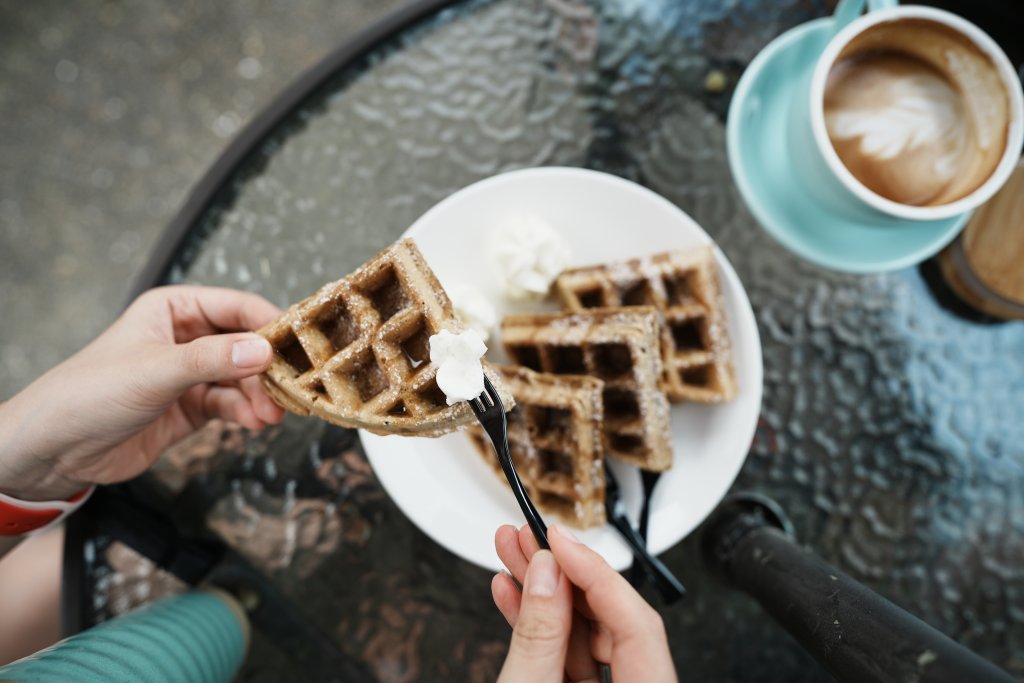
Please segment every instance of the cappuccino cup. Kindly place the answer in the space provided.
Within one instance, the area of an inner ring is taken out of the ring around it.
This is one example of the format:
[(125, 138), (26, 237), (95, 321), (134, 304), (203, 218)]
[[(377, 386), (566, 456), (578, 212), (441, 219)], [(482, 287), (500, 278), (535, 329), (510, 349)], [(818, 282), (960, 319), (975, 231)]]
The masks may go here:
[(1019, 79), (1008, 58), (990, 37), (973, 24), (949, 12), (923, 6), (895, 6), (880, 0), (871, 3), (872, 10), (839, 28), (824, 48), (792, 108), (788, 128), (789, 146), (803, 185), (834, 211), (865, 224), (879, 224), (884, 216), (913, 221), (935, 221), (967, 213), (991, 198), (1008, 179), (1020, 155), (1024, 132), (1024, 100)]

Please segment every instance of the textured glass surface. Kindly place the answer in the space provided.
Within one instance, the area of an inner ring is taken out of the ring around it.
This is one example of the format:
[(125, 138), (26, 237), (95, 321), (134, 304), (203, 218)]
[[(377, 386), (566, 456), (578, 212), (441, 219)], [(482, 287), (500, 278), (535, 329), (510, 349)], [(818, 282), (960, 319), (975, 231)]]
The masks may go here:
[[(282, 306), (304, 297), (325, 281), (342, 276), (393, 239), (432, 204), (475, 180), (516, 167), (571, 164), (609, 171), (649, 186), (693, 216), (721, 245), (749, 291), (764, 344), (764, 412), (751, 455), (734, 488), (762, 492), (778, 500), (794, 520), (801, 541), (832, 563), (1018, 676), (1024, 669), (1024, 325), (983, 326), (956, 318), (937, 305), (915, 269), (882, 276), (846, 276), (818, 269), (785, 252), (759, 229), (738, 195), (726, 163), (724, 119), (732, 87), (755, 53), (781, 31), (829, 10), (825, 2), (511, 0), (460, 4), (397, 38), (313, 98), (258, 151), (198, 227), (175, 265), (172, 280), (238, 287), (260, 292)], [(197, 481), (219, 533), (261, 565), (317, 626), (347, 652), (362, 657), (382, 681), (492, 680), (504, 654), (509, 631), (490, 603), (488, 574), (456, 559), (415, 529), (385, 496), (357, 450), (319, 453), (320, 423), (290, 418), (282, 430), (256, 438), (225, 429), (190, 447), (203, 456), (162, 463), (163, 477), (178, 489)], [(715, 582), (700, 563), (695, 535), (663, 556), (691, 591), (684, 603), (662, 611), (683, 678), (708, 681), (830, 680), (751, 600)], [(274, 648), (260, 648), (245, 680), (273, 680)], [(303, 470), (323, 485), (303, 488)]]

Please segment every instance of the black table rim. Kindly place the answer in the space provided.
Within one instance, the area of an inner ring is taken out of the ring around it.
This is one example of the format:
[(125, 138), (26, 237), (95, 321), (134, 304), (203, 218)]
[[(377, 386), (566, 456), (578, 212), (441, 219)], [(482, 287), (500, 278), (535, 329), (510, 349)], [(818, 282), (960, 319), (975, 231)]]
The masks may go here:
[(249, 155), (290, 115), (311, 95), (336, 74), (399, 33), (428, 16), (451, 4), (455, 0), (416, 0), (372, 24), (332, 51), (318, 63), (294, 79), (259, 113), (236, 136), (194, 187), (178, 212), (161, 234), (148, 260), (135, 279), (129, 293), (128, 303), (146, 290), (162, 283), (178, 250), (195, 224), (213, 202), (217, 194), (231, 178)]

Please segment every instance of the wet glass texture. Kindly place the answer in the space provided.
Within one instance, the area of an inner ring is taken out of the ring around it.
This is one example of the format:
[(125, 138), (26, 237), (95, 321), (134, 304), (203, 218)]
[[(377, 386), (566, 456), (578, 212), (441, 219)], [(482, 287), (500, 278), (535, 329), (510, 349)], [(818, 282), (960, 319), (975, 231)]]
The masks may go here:
[[(764, 347), (765, 388), (762, 418), (751, 454), (733, 490), (755, 490), (777, 499), (793, 519), (801, 542), (845, 571), (1020, 677), (1024, 671), (1024, 325), (978, 325), (953, 316), (934, 302), (917, 270), (867, 277), (831, 273), (800, 261), (769, 239), (745, 208), (727, 169), (724, 120), (732, 89), (745, 66), (776, 34), (830, 10), (827, 2), (631, 0), (511, 0), (457, 4), (398, 36), (334, 79), (259, 148), (195, 229), (173, 268), (171, 280), (256, 290), (283, 307), (346, 273), (394, 239), (430, 206), (467, 184), (505, 170), (538, 165), (584, 166), (631, 178), (668, 198), (702, 224), (733, 262), (752, 300)], [(321, 422), (290, 418), (283, 428), (258, 437), (216, 425), (162, 460), (159, 475), (175, 492), (200, 486), (214, 530), (262, 568), (313, 624), (345, 651), (361, 658), (381, 681), (494, 680), (509, 632), (489, 600), (490, 575), (458, 560), (415, 529), (388, 499), (356, 446), (320, 453)], [(716, 582), (699, 562), (696, 534), (663, 556), (691, 591), (685, 602), (663, 611), (679, 670), (691, 681), (822, 681), (830, 678), (748, 598)], [(276, 680), (273, 646), (257, 651), (242, 680)], [(99, 595), (96, 609), (111, 611), (113, 602)]]

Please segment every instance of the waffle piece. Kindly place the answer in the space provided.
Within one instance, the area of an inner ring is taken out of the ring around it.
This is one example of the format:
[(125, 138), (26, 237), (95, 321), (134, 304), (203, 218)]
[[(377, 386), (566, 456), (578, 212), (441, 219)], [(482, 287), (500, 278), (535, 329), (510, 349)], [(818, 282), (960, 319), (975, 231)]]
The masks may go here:
[(708, 245), (691, 249), (667, 252), (644, 258), (567, 270), (556, 279), (555, 288), (566, 309), (576, 311), (597, 307), (648, 305), (656, 307), (663, 315), (662, 339), (663, 373), (662, 386), (670, 400), (712, 403), (728, 401), (734, 398), (738, 391), (728, 328), (713, 247)]
[[(508, 413), (508, 440), (512, 458), (524, 487), (539, 510), (577, 528), (600, 526), (605, 523), (602, 424), (602, 380), (590, 377), (539, 373), (523, 368), (501, 367), (500, 371), (506, 386), (516, 396), (517, 406)], [(478, 452), (504, 482), (505, 478), (489, 440), (482, 428), (476, 426), (467, 431)]]
[(668, 402), (659, 388), (661, 369), (658, 314), (654, 308), (631, 308), (598, 309), (575, 313), (520, 315), (507, 316), (502, 323), (502, 338), (506, 350), (515, 363), (537, 371), (573, 375), (586, 374), (603, 380), (605, 455), (654, 471), (668, 470), (672, 462), (669, 429)]
[[(321, 288), (316, 294), (293, 306), (280, 318), (258, 331), (269, 340), (275, 352), (270, 367), (260, 378), (272, 398), (285, 409), (301, 415), (313, 414), (329, 422), (348, 428), (362, 428), (380, 434), (392, 433), (433, 437), (476, 421), (466, 401), (449, 406), (435, 379), (438, 367), (429, 360), (429, 337), (443, 328), (458, 332), (463, 328), (453, 313), (452, 304), (412, 240), (403, 240), (388, 247), (349, 276)], [(515, 404), (496, 373), (485, 365), (485, 372), (494, 384), (507, 410)]]

